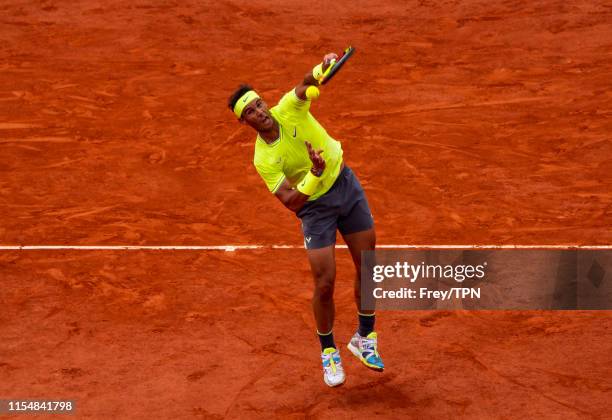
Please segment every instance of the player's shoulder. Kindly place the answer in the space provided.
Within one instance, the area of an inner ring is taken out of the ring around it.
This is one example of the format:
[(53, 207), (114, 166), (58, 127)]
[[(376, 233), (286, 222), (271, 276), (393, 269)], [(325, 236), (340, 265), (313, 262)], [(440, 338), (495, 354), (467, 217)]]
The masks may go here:
[(297, 94), (294, 87), (282, 96), (277, 105), (277, 107), (285, 108), (288, 107), (297, 109), (302, 108), (310, 103), (310, 101), (306, 99), (301, 99)]
[(292, 90), (284, 94), (276, 106), (272, 108), (278, 117), (278, 118), (283, 119), (289, 122), (293, 122), (304, 118), (304, 115), (308, 112), (310, 105), (310, 101), (306, 100), (303, 100), (297, 96), (294, 88)]

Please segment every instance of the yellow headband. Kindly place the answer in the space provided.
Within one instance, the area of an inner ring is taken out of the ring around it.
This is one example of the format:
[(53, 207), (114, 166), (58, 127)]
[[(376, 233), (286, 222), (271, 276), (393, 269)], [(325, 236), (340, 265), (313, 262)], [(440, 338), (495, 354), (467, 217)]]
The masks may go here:
[(235, 103), (234, 110), (235, 115), (239, 118), (241, 118), (242, 113), (244, 109), (252, 100), (260, 97), (254, 90), (250, 90), (240, 97), (240, 99)]

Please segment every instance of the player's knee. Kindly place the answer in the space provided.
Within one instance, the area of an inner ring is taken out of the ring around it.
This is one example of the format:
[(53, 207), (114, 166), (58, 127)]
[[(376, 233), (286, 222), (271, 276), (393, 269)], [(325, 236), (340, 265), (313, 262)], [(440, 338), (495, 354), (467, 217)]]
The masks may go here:
[(333, 285), (327, 284), (323, 284), (325, 285), (320, 285), (315, 288), (314, 297), (319, 301), (324, 302), (328, 302), (332, 300), (333, 299), (333, 295), (334, 289)]
[(322, 264), (320, 265), (311, 267), (313, 277), (316, 284), (322, 283), (329, 282), (333, 283), (335, 279), (335, 266), (326, 264)]
[(326, 276), (322, 276), (316, 279), (316, 282), (314, 292), (314, 297), (321, 301), (329, 301), (333, 298), (334, 286), (334, 275), (326, 275)]

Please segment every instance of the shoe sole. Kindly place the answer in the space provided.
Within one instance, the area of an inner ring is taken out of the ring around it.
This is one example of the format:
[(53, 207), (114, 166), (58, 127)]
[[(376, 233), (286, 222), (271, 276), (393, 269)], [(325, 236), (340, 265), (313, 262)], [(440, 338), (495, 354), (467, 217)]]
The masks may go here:
[(327, 386), (332, 388), (339, 387), (343, 385), (345, 381), (345, 379), (343, 379), (343, 381), (335, 385), (330, 384), (324, 376), (324, 381)]
[(385, 368), (381, 368), (374, 365), (369, 364), (361, 355), (358, 349), (349, 342), (347, 346), (347, 347), (352, 354), (360, 360), (363, 365), (372, 370), (379, 372), (383, 372)]

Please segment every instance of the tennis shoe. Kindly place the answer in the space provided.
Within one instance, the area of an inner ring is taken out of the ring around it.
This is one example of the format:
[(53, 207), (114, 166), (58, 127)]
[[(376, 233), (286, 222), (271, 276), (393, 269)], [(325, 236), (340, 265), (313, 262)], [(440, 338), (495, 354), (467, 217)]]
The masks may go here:
[(350, 341), (347, 346), (350, 351), (368, 368), (378, 371), (384, 371), (384, 364), (377, 350), (377, 332), (372, 332), (365, 337), (362, 337), (357, 331)]
[(328, 386), (333, 387), (339, 386), (343, 384), (345, 380), (345, 375), (339, 352), (336, 348), (329, 347), (324, 350), (321, 355), (323, 368), (323, 375), (324, 381)]

